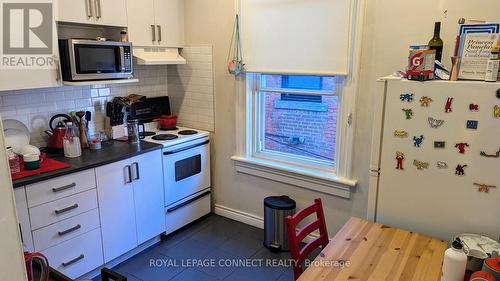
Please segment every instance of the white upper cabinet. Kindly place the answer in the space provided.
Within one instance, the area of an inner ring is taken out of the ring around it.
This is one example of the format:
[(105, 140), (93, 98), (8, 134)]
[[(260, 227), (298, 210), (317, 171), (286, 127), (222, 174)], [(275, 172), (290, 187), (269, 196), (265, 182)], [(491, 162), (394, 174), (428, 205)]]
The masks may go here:
[(153, 0), (145, 0), (141, 1), (133, 0), (127, 0), (128, 25), (128, 29), (129, 39), (134, 46), (153, 46), (156, 42), (155, 18), (155, 14)]
[[(9, 55), (4, 51), (4, 55), (2, 59), (6, 60), (7, 56), (13, 59), (9, 60), (9, 64), (0, 66), (0, 91), (27, 89), (42, 88), (57, 87), (62, 85), (60, 68), (57, 36), (53, 34), (52, 39), (51, 54), (44, 54), (40, 55), (36, 54), (18, 54)], [(53, 31), (57, 30), (55, 20), (52, 20), (52, 29)]]
[(113, 26), (127, 26), (127, 12), (125, 0), (58, 0), (58, 12), (57, 19), (58, 21), (75, 23), (104, 25)]
[[(95, 12), (96, 10), (95, 23), (97, 24), (113, 26), (127, 26), (127, 17), (126, 0), (95, 0)], [(142, 2), (141, 0), (137, 2)]]
[(171, 47), (181, 47), (184, 43), (184, 0), (154, 0), (155, 8), (155, 17), (157, 32), (157, 41), (160, 46)]
[(183, 0), (149, 0), (143, 1), (131, 0), (127, 0), (128, 24), (129, 40), (136, 46), (149, 47), (153, 46), (166, 47), (181, 47), (184, 43), (184, 4)]

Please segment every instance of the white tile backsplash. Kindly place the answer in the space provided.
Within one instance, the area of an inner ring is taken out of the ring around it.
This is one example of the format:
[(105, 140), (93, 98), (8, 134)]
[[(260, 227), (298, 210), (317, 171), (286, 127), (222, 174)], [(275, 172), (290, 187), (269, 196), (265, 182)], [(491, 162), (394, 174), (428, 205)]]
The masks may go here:
[(182, 54), (187, 60), (187, 65), (165, 66), (135, 66), (135, 76), (141, 82), (130, 84), (120, 84), (81, 86), (65, 86), (61, 87), (0, 92), (0, 113), (3, 119), (17, 119), (24, 123), (31, 131), (32, 145), (44, 146), (46, 142), (44, 130), (47, 130), (50, 117), (57, 113), (68, 113), (72, 111), (86, 110), (91, 111), (93, 121), (88, 125), (91, 130), (98, 131), (103, 128), (106, 102), (117, 96), (126, 96), (132, 94), (138, 94), (150, 97), (170, 95), (172, 113), (179, 116), (179, 125), (183, 126), (212, 131), (214, 130), (214, 122), (212, 52), (212, 46), (193, 46), (184, 48)]
[(186, 59), (188, 63), (185, 65), (173, 65), (168, 67), (168, 90), (174, 114), (178, 115), (179, 123), (185, 126), (211, 131), (214, 131), (214, 94), (213, 71), (213, 48), (210, 46), (190, 46), (183, 49), (182, 54)]

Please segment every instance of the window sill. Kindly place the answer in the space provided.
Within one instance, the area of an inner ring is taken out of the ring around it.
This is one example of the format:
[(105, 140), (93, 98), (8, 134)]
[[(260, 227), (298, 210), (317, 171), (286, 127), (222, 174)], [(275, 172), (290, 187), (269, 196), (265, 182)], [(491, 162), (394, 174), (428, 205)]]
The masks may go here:
[(255, 158), (233, 156), (232, 159), (238, 172), (260, 177), (316, 191), (349, 199), (351, 196), (351, 191), (356, 185), (356, 181), (339, 177), (332, 173), (285, 164), (273, 161)]

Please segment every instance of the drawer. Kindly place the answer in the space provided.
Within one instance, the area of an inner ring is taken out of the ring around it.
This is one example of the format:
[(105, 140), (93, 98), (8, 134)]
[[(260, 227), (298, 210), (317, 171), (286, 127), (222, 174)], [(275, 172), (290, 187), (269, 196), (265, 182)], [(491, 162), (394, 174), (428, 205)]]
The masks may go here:
[(169, 234), (175, 231), (201, 217), (211, 212), (211, 193), (200, 193), (202, 195), (194, 196), (190, 199), (185, 200), (179, 204), (175, 205), (168, 206), (166, 209), (166, 214), (165, 218), (166, 222), (166, 233)]
[(96, 185), (94, 169), (84, 171), (75, 173), (26, 186), (27, 194), (28, 207), (32, 207), (59, 199), (65, 197), (84, 191), (97, 187)]
[(83, 192), (38, 206), (29, 209), (32, 230), (35, 230), (83, 213), (97, 208), (97, 193), (95, 189)]
[(39, 229), (33, 232), (33, 236), (35, 248), (36, 251), (41, 251), (45, 249), (71, 239), (95, 229), (100, 227), (98, 209), (95, 209), (70, 218), (69, 218), (48, 226)]
[(47, 258), (51, 267), (73, 279), (91, 271), (103, 264), (103, 258), (101, 238), (100, 228), (98, 228), (89, 232), (42, 251), (42, 252)]

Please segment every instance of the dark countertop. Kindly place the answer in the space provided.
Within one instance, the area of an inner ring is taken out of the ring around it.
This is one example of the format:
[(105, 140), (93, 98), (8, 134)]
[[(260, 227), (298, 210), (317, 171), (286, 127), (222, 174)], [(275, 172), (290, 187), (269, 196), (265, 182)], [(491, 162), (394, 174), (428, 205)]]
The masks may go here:
[(62, 169), (23, 178), (13, 181), (13, 187), (19, 187), (38, 182), (61, 176), (97, 167), (122, 160), (148, 152), (163, 148), (162, 145), (141, 141), (140, 144), (130, 144), (126, 142), (115, 141), (111, 141), (102, 144), (102, 150), (83, 150), (81, 156), (76, 158), (66, 158), (62, 155), (48, 155), (49, 158), (70, 164), (69, 168)]

